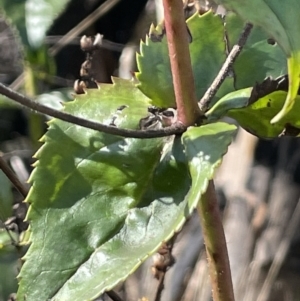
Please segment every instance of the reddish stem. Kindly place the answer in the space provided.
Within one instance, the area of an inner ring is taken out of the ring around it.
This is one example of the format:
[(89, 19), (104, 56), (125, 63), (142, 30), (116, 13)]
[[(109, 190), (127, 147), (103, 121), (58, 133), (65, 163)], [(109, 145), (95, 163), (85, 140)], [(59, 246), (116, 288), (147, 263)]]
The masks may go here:
[(174, 88), (177, 107), (178, 119), (183, 125), (188, 126), (194, 125), (196, 121), (201, 114), (197, 101), (195, 90), (194, 78), (192, 71), (190, 54), (189, 49), (189, 36), (187, 26), (185, 20), (182, 0), (163, 0), (165, 19), (165, 23), (168, 45)]
[(214, 185), (212, 179), (209, 183), (206, 193), (202, 197), (198, 205), (198, 211), (200, 218), (206, 250), (212, 287), (213, 301), (234, 301), (233, 287), (229, 262), (225, 236), (220, 213)]

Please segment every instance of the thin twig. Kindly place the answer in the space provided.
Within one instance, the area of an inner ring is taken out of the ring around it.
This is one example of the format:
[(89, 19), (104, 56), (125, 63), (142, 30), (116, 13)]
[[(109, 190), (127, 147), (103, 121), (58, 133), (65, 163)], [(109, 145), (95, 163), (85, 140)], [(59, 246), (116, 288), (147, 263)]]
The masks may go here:
[(266, 278), (258, 296), (257, 301), (264, 301), (269, 300), (270, 293), (273, 286), (275, 280), (285, 259), (289, 249), (292, 240), (299, 226), (300, 214), (300, 198), (299, 200), (286, 230), (283, 236), (282, 240), (276, 253), (275, 257), (269, 270)]
[(232, 65), (235, 61), (243, 48), (245, 44), (253, 26), (252, 24), (248, 23), (247, 23), (244, 28), (242, 33), (239, 39), (237, 44), (233, 46), (233, 47), (226, 59), (223, 65), (218, 74), (209, 88), (201, 99), (199, 105), (202, 112), (205, 112), (209, 105), (212, 99), (215, 95), (227, 76), (228, 72)]
[(0, 155), (0, 168), (7, 177), (11, 182), (24, 198), (26, 198), (28, 191), (24, 186), (19, 180), (15, 174), (8, 165), (2, 157)]
[(43, 105), (39, 103), (34, 101), (27, 97), (19, 93), (0, 83), (0, 94), (2, 94), (26, 107), (36, 111), (80, 126), (91, 129), (103, 132), (109, 134), (132, 138), (139, 138), (143, 139), (150, 138), (155, 138), (169, 136), (183, 133), (187, 128), (180, 123), (177, 123), (171, 126), (156, 130), (135, 130), (119, 128), (112, 126), (105, 125), (97, 122), (92, 121), (82, 118), (60, 111), (54, 109)]
[(114, 291), (112, 290), (105, 293), (110, 297), (111, 300), (116, 301), (123, 301), (123, 299)]
[[(56, 44), (52, 46), (49, 50), (49, 54), (53, 56), (55, 55), (70, 42), (76, 37), (80, 34), (97, 20), (104, 15), (117, 4), (122, 0), (107, 0), (94, 11), (78, 24), (71, 30), (67, 33), (60, 39), (58, 40)], [(10, 86), (12, 89), (17, 90), (24, 82), (24, 71)]]
[(200, 218), (203, 234), (206, 250), (212, 287), (213, 301), (234, 301), (233, 287), (228, 256), (225, 236), (215, 190), (213, 181), (211, 180), (208, 185), (207, 191), (202, 197), (198, 205), (198, 211)]

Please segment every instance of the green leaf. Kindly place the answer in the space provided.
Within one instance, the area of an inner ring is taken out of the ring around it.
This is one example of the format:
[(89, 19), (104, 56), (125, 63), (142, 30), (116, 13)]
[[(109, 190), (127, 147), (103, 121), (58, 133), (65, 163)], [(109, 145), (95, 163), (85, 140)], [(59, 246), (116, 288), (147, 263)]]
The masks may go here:
[[(29, 300), (90, 300), (113, 287), (131, 273), (165, 241), (178, 230), (195, 207), (198, 200), (189, 197), (190, 179), (182, 145), (179, 138), (160, 138), (143, 140), (113, 136), (87, 129), (54, 119), (49, 122), (49, 130), (43, 139), (45, 143), (37, 154), (38, 162), (30, 180), (32, 187), (27, 200), (31, 204), (28, 214), (32, 243), (25, 257), (25, 262), (21, 271), (18, 299), (22, 301), (25, 296)], [(101, 84), (99, 90), (88, 90), (87, 95), (79, 95), (75, 101), (65, 104), (65, 111), (78, 116), (110, 124), (115, 114), (117, 127), (137, 128), (141, 118), (146, 116), (150, 100), (145, 96), (129, 81), (115, 79), (115, 85)], [(126, 104), (122, 111), (117, 109)]]
[[(145, 139), (122, 138), (90, 130), (54, 119), (49, 122), (49, 130), (43, 139), (45, 143), (37, 154), (38, 161), (30, 180), (32, 187), (27, 200), (31, 204), (27, 217), (30, 222), (31, 244), (19, 277), (20, 284), (17, 296), (20, 301), (25, 297), (31, 300), (91, 300), (110, 289), (123, 280), (177, 231), (181, 228), (186, 219), (193, 211), (227, 148), (231, 140), (223, 138), (233, 134), (235, 127), (221, 123), (202, 126), (201, 130), (189, 128), (182, 138), (185, 145), (185, 151), (180, 137)], [(114, 79), (115, 84), (101, 84), (99, 89), (90, 90), (84, 95), (79, 95), (75, 101), (65, 104), (65, 111), (72, 114), (110, 124), (113, 117), (117, 127), (137, 128), (141, 117), (146, 117), (150, 101), (130, 81)], [(194, 143), (199, 141), (199, 154), (195, 154)], [(214, 147), (211, 156), (205, 155), (209, 147)], [(202, 151), (205, 154), (201, 163)], [(221, 143), (216, 147), (216, 141)]]
[[(225, 19), (225, 27), (227, 35), (228, 47), (231, 50), (233, 47), (238, 41), (245, 25), (247, 23), (236, 14), (230, 11), (229, 10), (226, 14)], [(247, 39), (246, 43), (243, 48), (245, 50), (249, 49), (252, 45), (258, 42), (268, 39), (269, 37), (261, 28), (257, 26), (253, 26), (253, 27)]]
[(39, 48), (42, 44), (47, 31), (53, 23), (57, 17), (64, 9), (71, 0), (21, 0), (17, 1), (5, 0), (0, 0), (0, 5), (4, 13), (10, 20), (13, 25), (15, 25), (19, 32), (22, 40), (23, 45), (30, 46), (30, 48)]
[[(190, 50), (192, 66), (195, 80), (196, 91), (197, 99), (201, 98), (218, 73), (225, 59), (224, 27), (220, 16), (215, 16), (211, 11), (203, 15), (195, 14), (187, 21), (187, 25), (190, 31), (192, 38), (190, 45)], [(160, 107), (176, 107), (175, 99), (166, 37), (162, 32), (161, 25), (155, 31), (152, 26), (150, 33), (151, 39), (147, 36), (145, 43), (141, 42), (140, 52), (137, 56), (137, 62), (139, 71), (136, 75), (140, 83), (138, 86), (140, 90), (152, 100), (153, 105)]]
[(211, 110), (207, 112), (208, 122), (211, 122), (224, 116), (227, 116), (233, 118), (246, 130), (259, 137), (266, 138), (272, 138), (277, 137), (281, 134), (294, 136), (298, 136), (300, 132), (300, 119), (298, 113), (300, 109), (300, 95), (296, 97), (295, 109), (288, 113), (283, 120), (275, 124), (271, 124), (272, 117), (279, 112), (283, 105), (287, 95), (287, 91), (276, 91), (259, 98), (259, 99), (248, 105), (250, 97), (252, 93), (252, 88), (247, 88), (230, 93), (220, 100)]
[(225, 116), (226, 116), (228, 111), (234, 109), (243, 108), (247, 106), (248, 104), (252, 89), (253, 88), (248, 88), (240, 90), (229, 93), (219, 100), (210, 110), (206, 112), (207, 122), (209, 123), (214, 122)]
[(266, 138), (270, 138), (277, 137), (281, 134), (294, 136), (298, 136), (300, 132), (300, 120), (299, 116), (300, 104), (300, 96), (295, 97), (296, 101), (293, 110), (286, 115), (278, 122), (274, 124), (271, 123), (272, 118), (280, 111), (284, 103), (288, 93), (284, 91), (276, 91), (261, 98), (246, 108), (236, 109), (229, 111), (227, 115), (237, 120), (242, 127), (251, 133), (259, 137)]
[(221, 122), (204, 125), (200, 127), (190, 127), (182, 136), (182, 141), (185, 147), (185, 151), (189, 164), (190, 173), (192, 178), (192, 186), (190, 192), (190, 198), (200, 201), (201, 195), (206, 191), (209, 180), (213, 178), (216, 168), (221, 164), (222, 158), (227, 151), (228, 147), (231, 143), (233, 136), (236, 131), (236, 126)]
[(300, 2), (297, 0), (256, 0), (250, 1), (242, 0), (218, 0), (218, 2), (222, 4), (227, 8), (236, 12), (241, 18), (261, 27), (272, 37), (276, 40), (283, 50), (287, 58), (288, 71), (289, 77), (289, 90), (286, 99), (282, 108), (278, 113), (271, 121), (274, 123), (278, 122), (291, 111), (295, 103), (300, 81), (300, 16)]
[[(160, 107), (175, 107), (175, 96), (173, 86), (171, 70), (166, 37), (164, 34), (161, 41), (152, 41), (147, 35), (145, 42), (141, 41), (140, 48), (140, 54), (137, 54), (137, 63), (139, 72), (135, 74), (140, 83), (138, 86), (139, 89), (152, 100), (153, 105)], [(159, 32), (159, 27), (155, 30)]]
[[(282, 75), (286, 74), (286, 58), (281, 48), (276, 43), (273, 45), (268, 42), (268, 36), (262, 29), (257, 26), (254, 26), (241, 53), (238, 57), (233, 66), (235, 75), (235, 87), (237, 90), (253, 86), (255, 83), (263, 81), (265, 78), (270, 76), (276, 78)], [(226, 17), (226, 21), (225, 25), (227, 33), (229, 48), (236, 44), (245, 24), (238, 16), (230, 12)]]
[(279, 47), (275, 45), (268, 44), (267, 39), (254, 44), (248, 49), (242, 52), (238, 58), (234, 65), (234, 69), (236, 76), (236, 80), (235, 84), (236, 89), (247, 88), (245, 87), (253, 86), (256, 82), (260, 82), (269, 76), (276, 78), (279, 76), (286, 74), (285, 59), (283, 53)]

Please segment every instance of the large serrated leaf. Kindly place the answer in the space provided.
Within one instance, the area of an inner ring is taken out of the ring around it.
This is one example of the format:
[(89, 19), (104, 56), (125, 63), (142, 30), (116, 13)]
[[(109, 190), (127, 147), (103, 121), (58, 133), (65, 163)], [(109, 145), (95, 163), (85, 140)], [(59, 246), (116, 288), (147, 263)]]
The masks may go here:
[(244, 19), (258, 26), (260, 26), (272, 37), (277, 41), (284, 51), (288, 61), (289, 89), (286, 100), (283, 107), (277, 115), (272, 120), (272, 122), (278, 122), (287, 114), (291, 111), (295, 103), (300, 81), (300, 16), (300, 0), (254, 0), (250, 1), (246, 0), (218, 0), (218, 2), (224, 5), (225, 7), (234, 11)]
[[(30, 300), (65, 300), (80, 301), (93, 299), (125, 278), (139, 266), (141, 262), (145, 259), (178, 230), (195, 207), (198, 200), (189, 196), (190, 178), (180, 138), (161, 138), (144, 140), (123, 138), (97, 132), (56, 120), (49, 122), (49, 130), (43, 139), (45, 144), (37, 154), (38, 162), (30, 180), (32, 187), (27, 200), (31, 204), (28, 215), (32, 243), (25, 257), (25, 262), (21, 271), (18, 299), (22, 301), (25, 296)], [(65, 111), (75, 115), (109, 124), (116, 113), (115, 124), (120, 127), (137, 128), (140, 118), (146, 117), (149, 100), (129, 81), (115, 79), (115, 85), (101, 84), (99, 90), (88, 90), (87, 94), (79, 96), (75, 101), (66, 104)], [(116, 109), (124, 105), (128, 106), (121, 111)]]
[[(101, 133), (54, 119), (49, 122), (49, 130), (43, 139), (45, 143), (37, 154), (38, 161), (30, 180), (32, 187), (27, 200), (31, 204), (27, 217), (30, 222), (31, 244), (19, 276), (20, 282), (17, 296), (19, 300), (28, 299), (33, 300), (64, 300), (81, 301), (93, 299), (123, 280), (177, 231), (181, 228), (186, 219), (193, 211), (226, 150), (231, 140), (222, 139), (234, 131), (234, 127), (222, 123), (206, 125), (198, 129), (189, 129), (183, 136), (184, 148), (180, 137), (145, 139), (124, 138)], [(87, 94), (78, 96), (76, 100), (65, 105), (65, 111), (78, 116), (110, 124), (113, 116), (116, 126), (137, 129), (140, 118), (146, 116), (150, 100), (137, 89), (132, 82), (114, 78), (114, 84), (101, 84), (99, 89), (88, 90)], [(200, 152), (196, 154), (190, 146), (200, 141)], [(197, 159), (203, 155), (201, 151), (205, 153), (203, 163)], [(211, 147), (211, 156), (206, 155)], [(192, 161), (189, 171), (188, 161)]]
[(171, 142), (164, 156), (151, 177), (152, 178), (148, 183), (148, 188), (145, 192), (140, 204), (136, 208), (128, 210), (126, 218), (119, 232), (111, 239), (98, 248), (84, 265), (80, 267), (70, 280), (63, 286), (54, 299), (57, 300), (86, 300), (86, 293), (82, 288), (83, 276), (91, 297), (91, 292), (96, 296), (102, 291), (113, 287), (121, 280), (123, 280), (131, 273), (165, 241), (172, 237), (174, 233), (180, 229), (186, 218), (196, 206), (196, 203), (191, 202), (187, 203), (185, 199), (189, 186), (190, 179), (183, 154), (182, 146), (177, 138), (172, 146)]
[[(196, 14), (187, 21), (187, 25), (190, 31), (192, 38), (190, 45), (191, 60), (195, 82), (197, 99), (201, 98), (218, 73), (225, 59), (224, 27), (220, 16), (215, 16), (211, 11), (203, 15)], [(137, 60), (139, 72), (136, 75), (140, 83), (138, 86), (144, 94), (151, 98), (153, 105), (161, 107), (174, 107), (176, 106), (171, 72), (168, 51), (166, 36), (162, 36), (160, 41), (153, 41), (148, 37), (146, 37), (146, 42), (141, 44), (140, 54), (137, 55)]]
[(46, 33), (54, 21), (57, 17), (63, 10), (70, 1), (71, 0), (24, 0), (18, 1), (4, 0), (0, 0), (0, 6), (4, 13), (17, 28), (20, 34), (23, 44), (32, 48), (39, 48), (43, 42)]

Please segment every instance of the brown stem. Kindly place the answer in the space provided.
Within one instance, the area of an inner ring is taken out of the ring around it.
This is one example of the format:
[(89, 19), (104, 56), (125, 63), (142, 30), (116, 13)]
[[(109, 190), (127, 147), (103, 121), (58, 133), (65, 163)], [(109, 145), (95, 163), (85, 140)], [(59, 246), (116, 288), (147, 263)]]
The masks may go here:
[(218, 204), (213, 181), (211, 179), (206, 192), (201, 199), (198, 205), (198, 211), (200, 218), (208, 261), (212, 287), (213, 301), (234, 301), (233, 287), (232, 282), (225, 236)]
[(81, 118), (64, 112), (56, 110), (38, 103), (0, 83), (0, 94), (4, 95), (28, 108), (47, 115), (87, 128), (95, 130), (114, 135), (125, 137), (146, 139), (147, 138), (154, 138), (174, 135), (183, 133), (186, 129), (186, 127), (178, 123), (171, 126), (156, 130), (135, 130), (119, 128), (112, 126), (105, 125), (100, 123)]
[(24, 198), (26, 198), (28, 191), (20, 181), (2, 157), (0, 155), (0, 168), (7, 177), (11, 182)]
[(189, 49), (189, 36), (184, 16), (183, 5), (182, 0), (163, 0), (166, 33), (168, 44), (169, 54), (175, 95), (179, 122), (186, 126), (194, 125), (201, 113), (198, 106), (196, 97), (194, 79), (192, 71), (190, 54)]
[(253, 26), (252, 24), (248, 23), (247, 23), (244, 28), (242, 33), (239, 39), (237, 44), (233, 46), (232, 50), (230, 52), (218, 74), (209, 88), (204, 95), (200, 101), (200, 108), (202, 112), (206, 111), (212, 99), (215, 95), (227, 76), (228, 72), (232, 65), (235, 61), (243, 48), (245, 44)]

